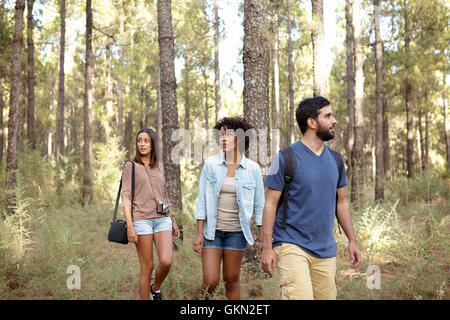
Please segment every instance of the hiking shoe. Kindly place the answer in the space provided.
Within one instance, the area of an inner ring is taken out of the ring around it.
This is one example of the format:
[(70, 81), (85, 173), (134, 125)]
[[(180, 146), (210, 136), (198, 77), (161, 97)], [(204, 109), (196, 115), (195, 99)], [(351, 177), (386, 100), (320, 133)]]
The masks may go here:
[(153, 301), (154, 300), (162, 300), (162, 295), (160, 291), (161, 290), (155, 291), (157, 292), (153, 291), (153, 284), (152, 284), (150, 289)]

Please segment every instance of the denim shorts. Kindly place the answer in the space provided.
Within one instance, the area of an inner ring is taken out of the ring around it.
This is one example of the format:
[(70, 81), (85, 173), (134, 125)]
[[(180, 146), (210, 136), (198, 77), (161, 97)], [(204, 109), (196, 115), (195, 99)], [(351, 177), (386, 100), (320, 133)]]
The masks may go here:
[(242, 231), (234, 232), (227, 232), (219, 230), (216, 230), (214, 240), (209, 240), (204, 237), (203, 249), (211, 248), (223, 250), (245, 251), (247, 246), (247, 242)]
[(154, 234), (155, 233), (163, 231), (172, 231), (172, 220), (170, 217), (166, 216), (167, 217), (161, 217), (149, 219), (145, 219), (139, 220), (133, 222), (133, 225), (138, 235)]

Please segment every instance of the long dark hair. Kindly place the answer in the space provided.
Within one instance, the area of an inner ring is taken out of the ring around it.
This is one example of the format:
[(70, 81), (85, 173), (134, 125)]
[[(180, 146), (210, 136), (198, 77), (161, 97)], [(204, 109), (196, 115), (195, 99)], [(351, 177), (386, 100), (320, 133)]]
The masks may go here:
[(150, 162), (149, 164), (150, 168), (154, 168), (158, 163), (159, 159), (158, 150), (158, 139), (156, 134), (155, 131), (149, 128), (143, 128), (137, 133), (136, 138), (136, 151), (134, 159), (134, 162), (144, 165), (142, 161), (138, 146), (137, 145), (138, 137), (140, 133), (146, 132), (149, 136), (151, 143)]

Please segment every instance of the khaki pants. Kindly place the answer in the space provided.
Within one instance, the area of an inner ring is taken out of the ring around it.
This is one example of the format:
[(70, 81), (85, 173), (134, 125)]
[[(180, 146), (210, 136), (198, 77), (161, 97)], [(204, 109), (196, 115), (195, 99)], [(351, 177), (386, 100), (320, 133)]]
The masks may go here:
[(280, 273), (281, 279), (281, 299), (286, 300), (311, 300), (315, 299), (322, 300), (335, 300), (337, 295), (336, 284), (336, 257), (329, 258), (325, 259), (315, 258), (298, 246), (284, 242), (283, 244), (274, 248), (274, 252), (277, 260), (277, 267)]

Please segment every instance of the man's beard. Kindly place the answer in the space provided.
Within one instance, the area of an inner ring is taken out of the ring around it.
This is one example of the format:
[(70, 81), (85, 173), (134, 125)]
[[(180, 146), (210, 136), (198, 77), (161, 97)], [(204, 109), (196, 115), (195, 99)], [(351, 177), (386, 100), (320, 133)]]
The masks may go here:
[(334, 138), (335, 134), (330, 131), (330, 129), (328, 129), (320, 125), (320, 123), (318, 123), (318, 128), (316, 133), (317, 137), (324, 141), (324, 142), (330, 140)]

